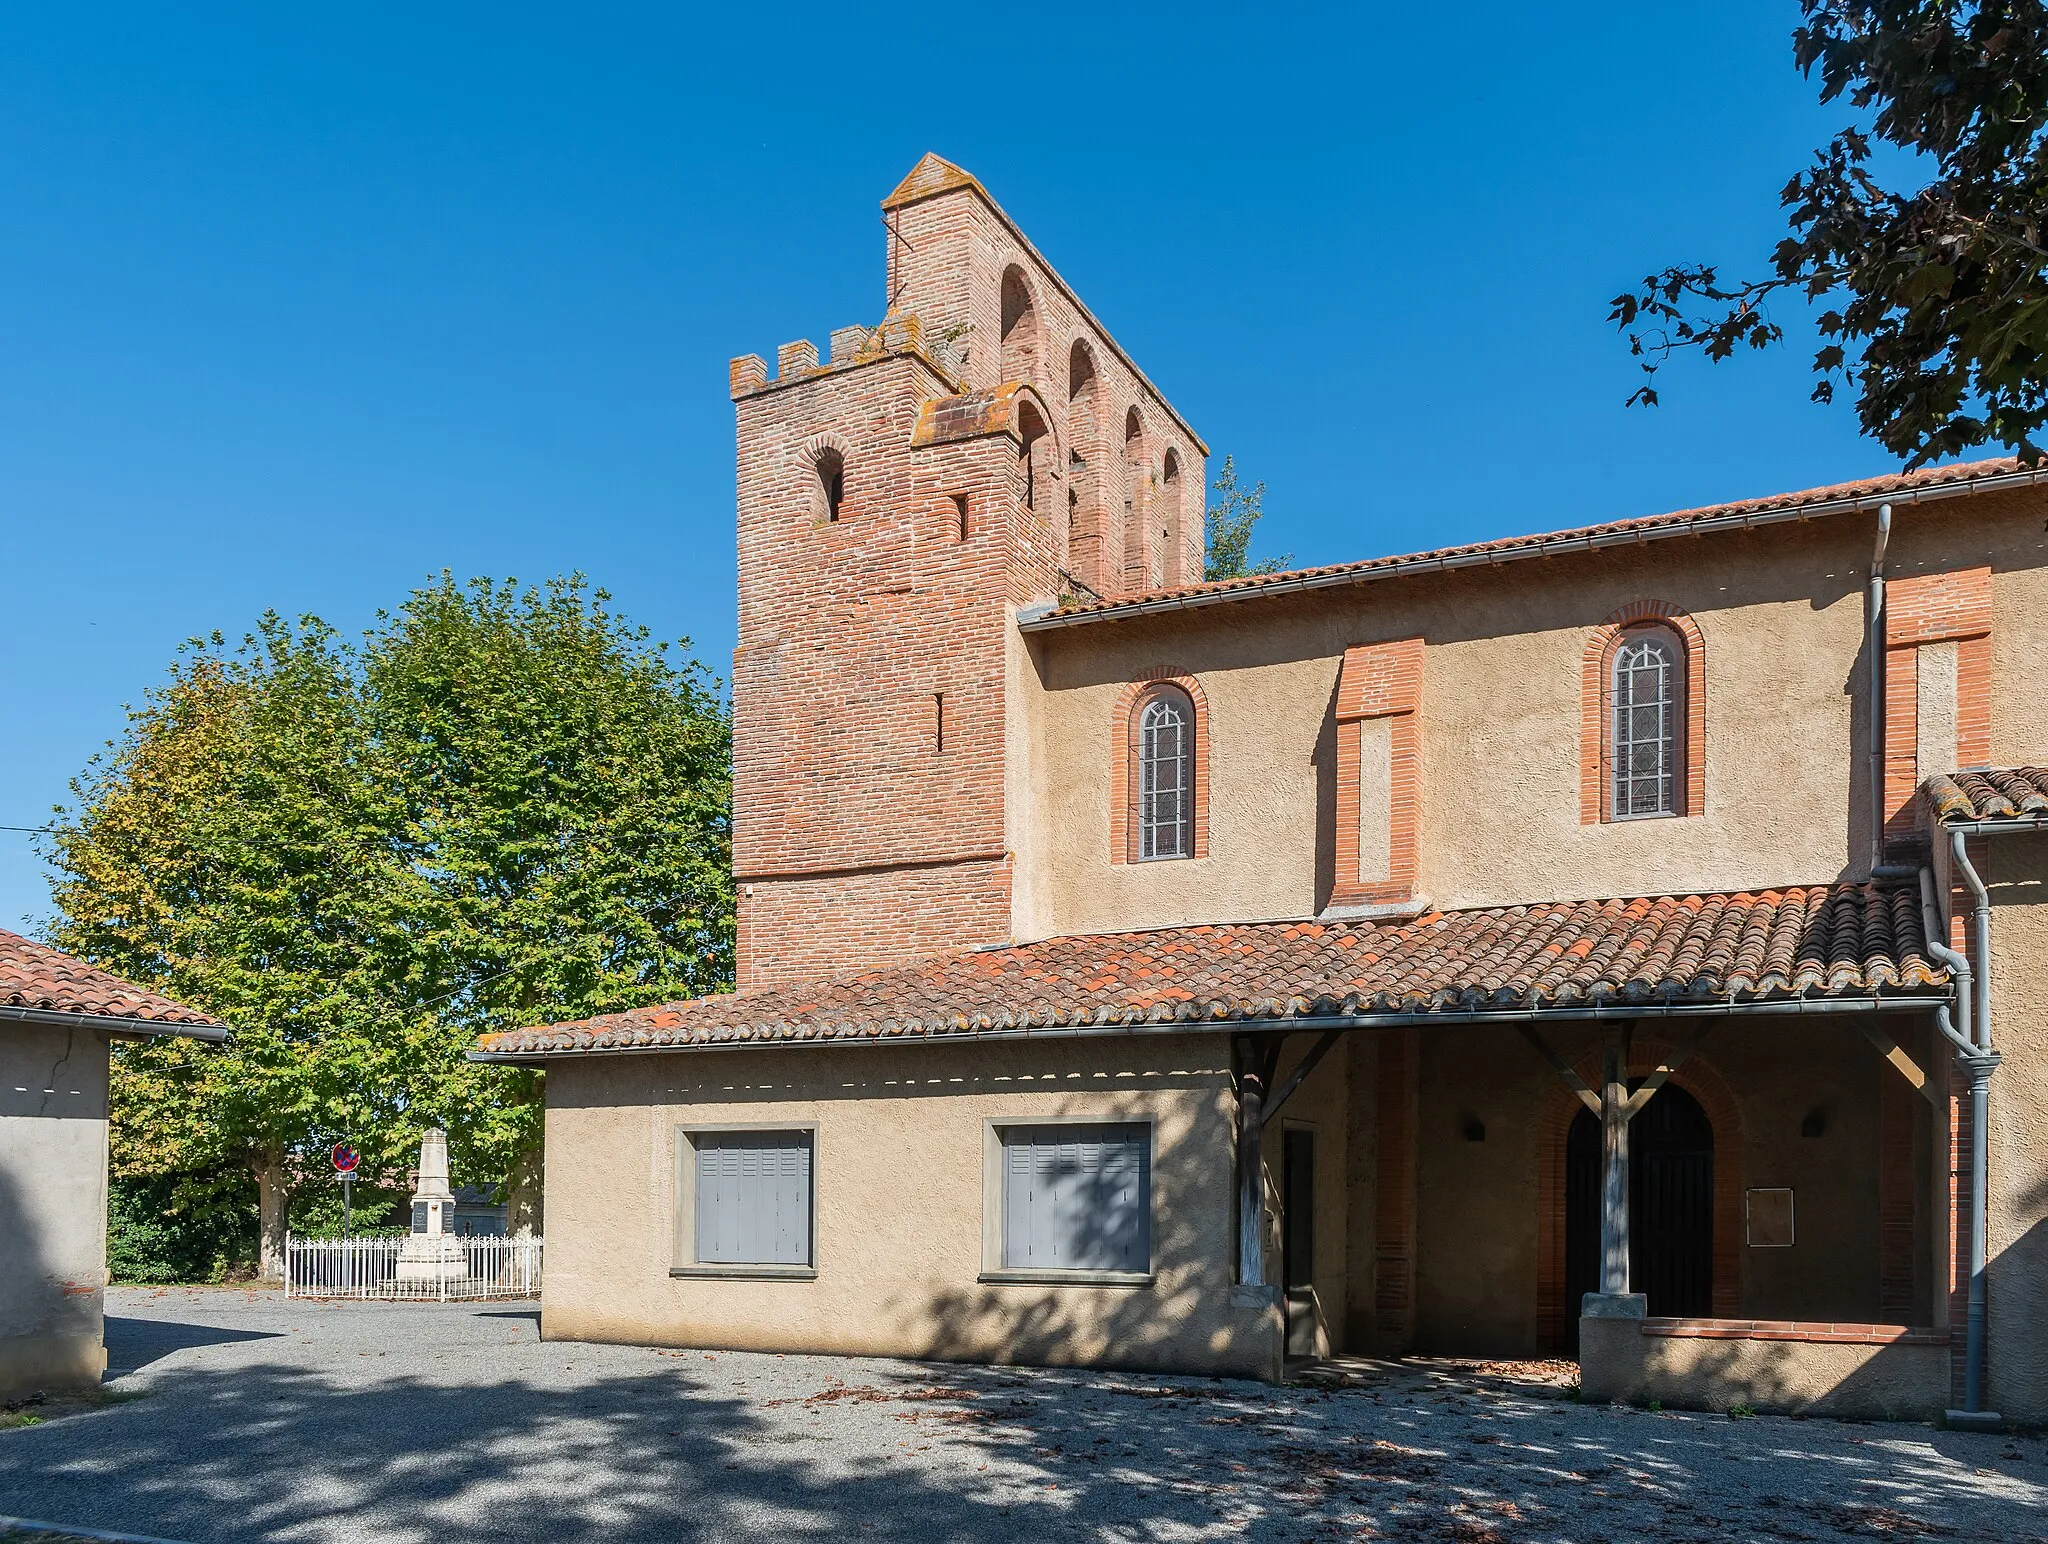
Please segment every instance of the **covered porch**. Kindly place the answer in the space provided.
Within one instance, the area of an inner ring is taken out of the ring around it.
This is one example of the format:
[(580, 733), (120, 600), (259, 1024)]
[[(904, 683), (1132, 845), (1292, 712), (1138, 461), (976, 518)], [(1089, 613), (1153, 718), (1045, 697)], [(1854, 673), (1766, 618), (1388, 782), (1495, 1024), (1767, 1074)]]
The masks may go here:
[(1271, 1291), (1280, 1305), (1289, 1360), (1349, 1355), (1522, 1359), (1577, 1357), (1586, 1398), (1879, 1416), (1934, 1416), (1963, 1403), (1963, 1307), (1956, 1261), (1968, 1251), (1968, 1172), (1953, 1101), (1967, 1090), (1944, 1024), (1948, 997), (1837, 977), (1834, 990), (1514, 1009), (1444, 1008), (1403, 1015), (1361, 1014), (1234, 1039), (1240, 1155), (1238, 1292)]

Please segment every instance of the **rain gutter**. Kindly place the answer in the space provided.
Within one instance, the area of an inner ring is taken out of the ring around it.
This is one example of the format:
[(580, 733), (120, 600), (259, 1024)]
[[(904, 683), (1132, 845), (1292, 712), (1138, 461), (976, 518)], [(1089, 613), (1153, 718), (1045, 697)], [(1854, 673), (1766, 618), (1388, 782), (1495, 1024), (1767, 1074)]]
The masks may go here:
[(96, 1029), (127, 1037), (181, 1036), (211, 1043), (225, 1043), (230, 1033), (226, 1026), (179, 1023), (6, 1005), (0, 1005), (0, 1022), (12, 1021), (51, 1027)]
[(1931, 995), (1917, 996), (1785, 999), (1741, 1002), (1718, 1000), (1691, 1002), (1666, 1000), (1549, 1008), (1427, 1011), (1414, 1013), (1314, 1014), (1103, 1025), (1054, 1026), (896, 1034), (728, 1039), (668, 1045), (635, 1044), (545, 1051), (504, 1052), (473, 1050), (465, 1054), (471, 1062), (540, 1065), (572, 1057), (612, 1054), (716, 1051), (807, 1046), (893, 1046), (1021, 1040), (1097, 1038), (1206, 1033), (1231, 1034), (1340, 1029), (1362, 1030), (1610, 1019), (1637, 1020), (1754, 1015), (1788, 1016), (1921, 1011), (1945, 1006), (1947, 997)]

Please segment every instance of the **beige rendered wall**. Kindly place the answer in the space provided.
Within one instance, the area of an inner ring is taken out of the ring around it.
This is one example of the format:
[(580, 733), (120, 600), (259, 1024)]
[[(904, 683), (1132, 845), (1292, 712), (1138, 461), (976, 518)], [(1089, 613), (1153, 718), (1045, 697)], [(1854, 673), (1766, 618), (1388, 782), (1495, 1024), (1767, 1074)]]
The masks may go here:
[[(1874, 516), (1842, 515), (1800, 524), (1439, 574), (1081, 627), (1026, 638), (1033, 664), (1014, 699), (1034, 745), (1030, 817), (1012, 822), (1019, 876), (1014, 926), (1019, 938), (1190, 922), (1303, 916), (1324, 905), (1332, 878), (1335, 756), (1332, 705), (1343, 649), (1355, 643), (1424, 636), (1420, 889), (1441, 908), (1820, 882), (1859, 875), (1867, 859), (1864, 601)], [(1659, 599), (1690, 613), (1704, 636), (1707, 681), (1705, 810), (1682, 819), (1582, 825), (1579, 813), (1582, 656), (1595, 628), (1628, 601)], [(1990, 563), (1995, 567), (1994, 751), (2016, 762), (2048, 758), (2048, 697), (2040, 663), (2048, 637), (2047, 496), (2026, 493), (1956, 499), (1897, 512), (1889, 569), (1897, 576)], [(1112, 863), (1109, 848), (1110, 758), (1123, 743), (1112, 713), (1124, 683), (1161, 666), (1196, 676), (1210, 703), (1209, 857), (1143, 865)]]
[(1969, 854), (1992, 893), (1992, 1035), (2005, 1061), (1991, 1081), (1987, 1255), (1988, 1366), (1987, 1406), (2014, 1420), (2036, 1425), (2048, 1420), (2048, 1231), (2048, 986), (2042, 967), (2048, 956), (2048, 838), (2032, 834), (1971, 839)]
[[(948, 1046), (845, 1047), (587, 1057), (550, 1068), (548, 1083), (549, 1254), (542, 1329), (551, 1338), (981, 1360), (1077, 1363), (1265, 1376), (1277, 1373), (1277, 1315), (1230, 1305), (1235, 1235), (1229, 1045), (1225, 1036), (1145, 1036)], [(1155, 1120), (1153, 1283), (1142, 1287), (1020, 1285), (979, 1281), (984, 1264), (986, 1122), (1064, 1118)], [(815, 1280), (671, 1278), (677, 1127), (761, 1122), (817, 1126)]]
[(0, 1022), (0, 1397), (26, 1390), (95, 1387), (105, 1366), (102, 1338), (107, 1122), (108, 1044), (105, 1036), (86, 1028), (57, 1028)]

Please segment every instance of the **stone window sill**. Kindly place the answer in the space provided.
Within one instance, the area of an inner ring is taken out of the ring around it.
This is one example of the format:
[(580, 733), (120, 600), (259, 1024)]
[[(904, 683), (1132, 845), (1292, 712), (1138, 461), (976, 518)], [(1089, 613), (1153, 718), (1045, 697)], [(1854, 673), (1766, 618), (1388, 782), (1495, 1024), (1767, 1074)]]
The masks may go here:
[(1090, 1287), (1150, 1288), (1156, 1281), (1153, 1273), (1088, 1270), (1041, 1270), (1000, 1268), (981, 1271), (976, 1280), (982, 1284), (1005, 1284)]
[(670, 1267), (669, 1276), (679, 1279), (726, 1279), (811, 1280), (816, 1278), (817, 1272), (814, 1266), (762, 1264), (690, 1264)]

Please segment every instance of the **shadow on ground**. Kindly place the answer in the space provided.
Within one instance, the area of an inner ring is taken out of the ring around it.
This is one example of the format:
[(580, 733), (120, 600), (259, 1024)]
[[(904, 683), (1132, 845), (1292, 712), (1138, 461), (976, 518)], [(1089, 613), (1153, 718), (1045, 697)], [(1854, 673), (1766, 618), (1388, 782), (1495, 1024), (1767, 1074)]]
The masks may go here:
[(276, 1331), (247, 1331), (192, 1323), (108, 1315), (104, 1322), (104, 1337), (108, 1364), (108, 1380), (145, 1367), (181, 1349), (277, 1338)]
[[(1218, 1381), (536, 1343), (475, 1344), (476, 1320), (526, 1317), (504, 1312), (385, 1316), (360, 1339), (329, 1345), (292, 1333), (213, 1365), (175, 1364), (145, 1380), (146, 1398), (91, 1416), (0, 1437), (0, 1512), (214, 1544), (230, 1540), (378, 1541), (801, 1539), (989, 1540), (1372, 1537), (1510, 1544), (1636, 1540), (1846, 1539), (1933, 1532), (1980, 1540), (2030, 1538), (2047, 1493), (2038, 1446), (1995, 1484), (1981, 1477), (2004, 1440), (1803, 1422), (1732, 1422), (1592, 1408), (1465, 1387), (1276, 1388)], [(265, 1336), (164, 1321), (136, 1331), (135, 1344), (213, 1346)]]

